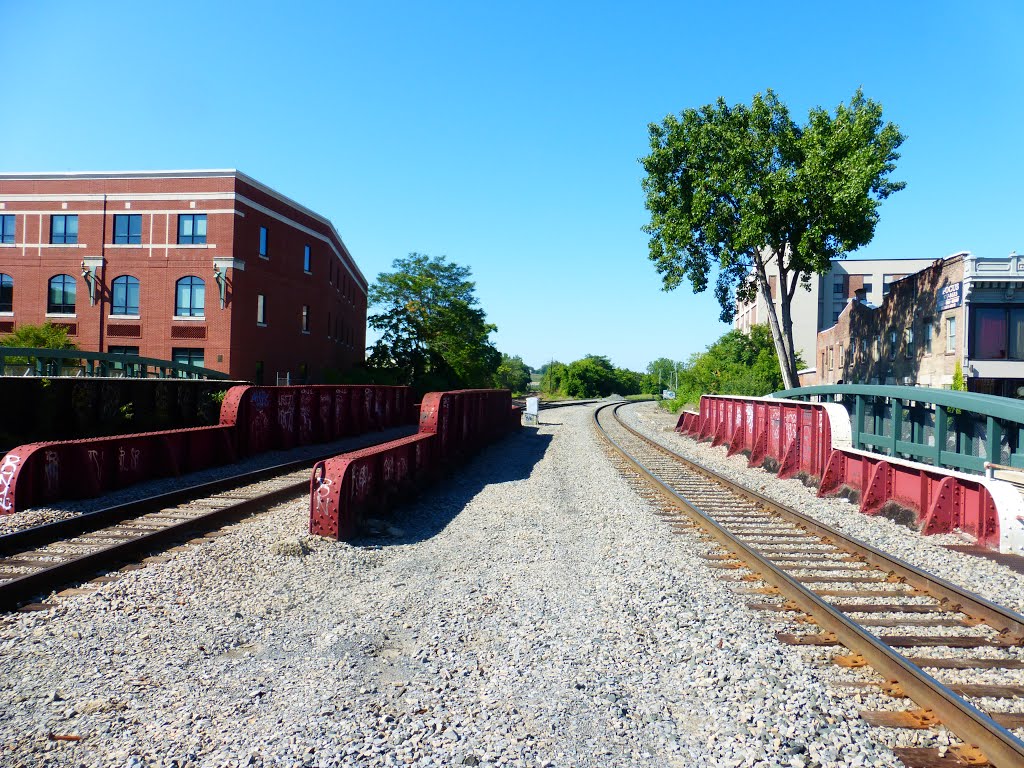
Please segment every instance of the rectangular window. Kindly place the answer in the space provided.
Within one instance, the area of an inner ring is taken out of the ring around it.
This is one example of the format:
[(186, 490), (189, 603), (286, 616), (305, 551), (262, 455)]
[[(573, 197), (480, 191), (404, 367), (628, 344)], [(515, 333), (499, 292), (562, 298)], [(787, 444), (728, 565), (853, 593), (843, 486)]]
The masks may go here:
[(7, 244), (15, 244), (15, 215), (11, 214), (0, 215), (0, 243)]
[(260, 325), (266, 325), (266, 317), (265, 294), (257, 294), (257, 323)]
[(931, 323), (928, 322), (924, 326), (924, 350), (925, 354), (932, 354), (933, 327)]
[(873, 285), (869, 280), (865, 280), (861, 289), (864, 293), (864, 298), (866, 301), (870, 301), (870, 295), (873, 289)]
[(861, 340), (861, 352), (863, 357), (867, 359), (869, 341), (867, 337), (863, 337)]
[(910, 327), (905, 330), (905, 356), (911, 359), (914, 355), (914, 332), (912, 327)]
[(310, 333), (310, 310), (309, 305), (302, 305), (302, 333)]
[(263, 258), (268, 258), (267, 251), (268, 246), (267, 242), (268, 238), (268, 232), (266, 227), (261, 226), (259, 232), (259, 256)]
[(1009, 353), (1011, 358), (1018, 360), (1024, 359), (1024, 309), (1010, 309), (1009, 334), (1010, 334), (1009, 343)]
[(5, 274), (0, 274), (0, 312), (9, 313), (13, 313), (13, 292), (14, 282), (12, 276)]
[(256, 361), (256, 369), (254, 381), (255, 385), (262, 385), (264, 377), (264, 361)]
[[(126, 355), (138, 357), (139, 353), (139, 346), (122, 346), (112, 345), (108, 347), (108, 353), (112, 355)], [(136, 366), (131, 363), (127, 363), (123, 361), (114, 361), (111, 367), (115, 371), (133, 370)], [(130, 373), (128, 375), (138, 375)]]
[(304, 272), (311, 273), (311, 256), (310, 247), (307, 243), (304, 247), (303, 266)]
[(890, 340), (889, 359), (893, 360), (896, 358), (898, 342), (898, 336), (896, 331), (890, 331)]
[(828, 356), (828, 370), (833, 370), (834, 354), (833, 349), (830, 345), (827, 350)]
[(839, 367), (842, 368), (845, 366), (845, 361), (844, 346), (840, 343), (838, 353), (839, 363)]
[(881, 360), (881, 336), (876, 336), (874, 340), (873, 359), (877, 360)]
[(1007, 359), (1024, 360), (1024, 310), (1017, 308), (989, 306), (974, 308), (971, 313), (969, 328), (970, 346), (969, 353), (971, 358), (994, 360)]
[(78, 240), (78, 215), (51, 215), (51, 221), (50, 244), (77, 244)]
[(207, 214), (179, 214), (178, 219), (178, 237), (177, 241), (179, 245), (191, 245), (206, 244), (207, 240)]
[(114, 214), (114, 244), (141, 244), (141, 230), (142, 218), (141, 214)]
[(846, 297), (846, 277), (841, 275), (834, 277), (833, 292), (834, 296), (842, 297)]
[(200, 367), (204, 367), (204, 348), (172, 348), (172, 362)]
[(949, 317), (946, 321), (946, 353), (952, 353), (956, 351), (956, 317)]

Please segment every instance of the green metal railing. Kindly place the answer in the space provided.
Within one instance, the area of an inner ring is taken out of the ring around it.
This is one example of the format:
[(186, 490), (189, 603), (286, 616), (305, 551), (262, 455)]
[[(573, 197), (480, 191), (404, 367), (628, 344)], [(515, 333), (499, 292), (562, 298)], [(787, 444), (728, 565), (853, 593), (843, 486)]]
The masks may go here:
[(120, 354), (37, 348), (11, 347), (0, 346), (0, 375), (30, 375), (51, 377), (70, 376), (141, 378), (182, 378), (228, 380), (229, 375), (212, 369), (164, 360)]
[(842, 404), (850, 412), (853, 447), (958, 470), (982, 473), (986, 462), (1024, 468), (1024, 402), (1008, 398), (970, 392), (920, 387), (881, 385), (823, 385), (790, 389), (774, 393), (772, 397)]

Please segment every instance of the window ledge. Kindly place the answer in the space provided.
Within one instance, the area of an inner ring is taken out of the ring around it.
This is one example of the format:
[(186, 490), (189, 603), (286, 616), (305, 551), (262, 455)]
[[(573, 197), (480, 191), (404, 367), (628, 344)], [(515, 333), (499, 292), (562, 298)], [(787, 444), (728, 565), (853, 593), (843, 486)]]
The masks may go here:
[(313, 274), (311, 270), (303, 270), (304, 274), (308, 275), (312, 275)]
[(55, 243), (43, 243), (38, 245), (35, 247), (46, 248), (86, 248), (87, 245), (83, 243), (69, 243), (65, 244)]
[(11, 248), (24, 247), (30, 244), (24, 243), (0, 243), (0, 248)]
[(14, 317), (14, 313), (13, 311), (9, 312), (4, 312), (0, 311), (0, 317)]
[(309, 335), (312, 333), (308, 330), (304, 330), (300, 332), (303, 335)]
[(138, 249), (152, 247), (152, 244), (146, 243), (117, 244), (109, 243), (104, 245), (106, 248), (121, 249), (129, 249), (133, 248)]
[(269, 255), (258, 254), (258, 258), (269, 261), (270, 259)]
[(134, 314), (130, 315), (126, 314), (120, 315), (111, 314), (107, 317), (108, 321), (133, 320), (140, 320), (142, 315)]
[(179, 243), (171, 244), (170, 243), (165, 245), (154, 244), (154, 247), (163, 247), (185, 249), (206, 249), (215, 248), (215, 244), (210, 243), (204, 244), (177, 244)]
[(257, 327), (265, 328), (267, 327), (267, 323), (265, 322), (258, 322), (256, 323)]
[(77, 313), (51, 313), (47, 312), (44, 317), (51, 318), (72, 319), (77, 318)]
[(206, 320), (205, 316), (179, 316), (175, 315), (171, 317), (173, 321), (192, 322), (205, 322)]

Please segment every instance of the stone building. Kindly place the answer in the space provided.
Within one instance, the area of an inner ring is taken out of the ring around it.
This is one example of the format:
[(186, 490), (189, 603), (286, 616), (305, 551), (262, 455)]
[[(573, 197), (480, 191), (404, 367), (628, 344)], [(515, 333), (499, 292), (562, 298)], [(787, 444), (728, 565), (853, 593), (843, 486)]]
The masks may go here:
[[(811, 276), (809, 290), (799, 287), (795, 291), (791, 305), (793, 325), (794, 346), (808, 368), (813, 368), (817, 332), (833, 326), (850, 299), (858, 296), (874, 305), (880, 304), (894, 282), (931, 264), (931, 259), (833, 259), (829, 273)], [(738, 303), (734, 327), (746, 333), (753, 324), (768, 324), (767, 303), (759, 295), (754, 303), (746, 304)], [(773, 263), (769, 268), (769, 283), (773, 301), (781, 322), (777, 265)]]
[(969, 391), (1018, 397), (1024, 389), (1024, 258), (1013, 253), (1005, 257), (979, 257), (964, 251), (936, 261), (924, 269), (892, 283), (880, 306), (874, 307), (856, 298), (849, 301), (835, 325), (818, 333), (813, 375), (801, 377), (801, 384), (861, 383), (866, 384), (897, 384), (934, 387), (951, 387), (956, 364), (960, 363)]

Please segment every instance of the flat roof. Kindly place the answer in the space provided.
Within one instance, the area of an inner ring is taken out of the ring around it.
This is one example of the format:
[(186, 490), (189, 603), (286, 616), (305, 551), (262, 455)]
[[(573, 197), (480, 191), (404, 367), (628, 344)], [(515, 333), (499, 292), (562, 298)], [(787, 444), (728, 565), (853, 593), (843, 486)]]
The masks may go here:
[(41, 172), (0, 172), (0, 180), (22, 180), (26, 181), (116, 179), (200, 178), (231, 177), (236, 178), (315, 219), (326, 225), (340, 244), (352, 267), (368, 287), (368, 281), (359, 268), (333, 223), (325, 217), (237, 169), (191, 169), (193, 170), (115, 171)]

